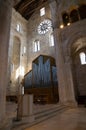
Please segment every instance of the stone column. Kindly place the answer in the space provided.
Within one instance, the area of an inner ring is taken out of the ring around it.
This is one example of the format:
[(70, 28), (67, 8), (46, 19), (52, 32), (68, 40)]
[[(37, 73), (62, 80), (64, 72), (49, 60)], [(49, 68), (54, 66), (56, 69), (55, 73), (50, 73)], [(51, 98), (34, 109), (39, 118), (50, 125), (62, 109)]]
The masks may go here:
[(66, 75), (64, 66), (64, 62), (62, 50), (60, 38), (60, 32), (58, 28), (55, 28), (54, 30), (54, 34), (55, 46), (55, 50), (56, 58), (55, 56), (57, 68), (57, 75), (58, 79), (56, 80), (58, 80), (58, 84), (59, 96), (59, 102), (63, 104), (66, 104), (67, 103), (67, 99), (66, 86), (67, 86), (66, 81)]
[(12, 4), (12, 0), (0, 0), (0, 124), (2, 124), (2, 123), (6, 118), (5, 119), (6, 112), (5, 114), (6, 108), (6, 95), (7, 79), (7, 74), (8, 58), (8, 54), (9, 42), (10, 26), (11, 20)]
[(72, 68), (72, 62), (70, 56), (66, 56), (65, 59), (66, 57), (65, 62), (65, 67), (67, 78), (66, 82), (67, 82), (66, 92), (67, 92), (68, 101), (71, 106), (77, 106), (77, 103), (75, 98), (74, 85), (73, 79)]
[(61, 46), (60, 37), (60, 33), (58, 27), (59, 27), (59, 23), (58, 14), (57, 16), (58, 12), (58, 9), (57, 11), (58, 4), (57, 6), (56, 0), (49, 0), (50, 4), (51, 13), (53, 22), (53, 27), (54, 31), (53, 29), (54, 33), (53, 31), (54, 35), (55, 46), (56, 60), (57, 70), (58, 74), (57, 72), (58, 77), (57, 75), (58, 79), (58, 83), (59, 87), (58, 85), (59, 89), (58, 87), (59, 91), (59, 102), (64, 103), (62, 102), (66, 102), (67, 98), (66, 100), (66, 95), (65, 86), (66, 86), (64, 77), (64, 73), (63, 60)]
[[(67, 87), (71, 86), (69, 85), (71, 84), (66, 81), (68, 80), (67, 77), (65, 67), (64, 58), (62, 48), (61, 33), (61, 31), (59, 27), (60, 23), (59, 25), (58, 10), (58, 6), (59, 6), (56, 0), (49, 0), (49, 1), (51, 12), (53, 22), (53, 26), (54, 32), (53, 31), (54, 35), (55, 47), (56, 58), (57, 72), (58, 81), (59, 97), (59, 102), (66, 105), (70, 105), (71, 106), (70, 102), (69, 104), (70, 100), (70, 99), (75, 102), (74, 95), (72, 89), (71, 87), (70, 94), (70, 95), (68, 94)], [(70, 97), (71, 94), (71, 99)]]

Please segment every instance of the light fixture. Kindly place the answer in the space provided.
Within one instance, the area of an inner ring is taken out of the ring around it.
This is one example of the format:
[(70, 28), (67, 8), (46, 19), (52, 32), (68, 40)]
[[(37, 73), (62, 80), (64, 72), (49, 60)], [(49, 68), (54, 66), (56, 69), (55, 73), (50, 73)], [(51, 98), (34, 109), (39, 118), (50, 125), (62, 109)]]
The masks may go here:
[(62, 23), (60, 26), (61, 29), (65, 27), (64, 26)]
[(70, 23), (67, 23), (68, 26), (70, 26)]

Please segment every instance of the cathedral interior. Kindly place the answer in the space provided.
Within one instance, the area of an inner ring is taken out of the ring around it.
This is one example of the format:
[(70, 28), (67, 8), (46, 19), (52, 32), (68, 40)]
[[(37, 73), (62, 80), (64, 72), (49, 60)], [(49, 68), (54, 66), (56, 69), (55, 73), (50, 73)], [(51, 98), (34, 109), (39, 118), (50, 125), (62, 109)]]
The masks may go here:
[[(86, 113), (86, 0), (31, 0), (1, 0), (0, 3), (0, 66), (1, 70), (0, 77), (0, 130), (31, 130), (35, 129), (40, 130), (63, 130), (65, 125), (63, 121), (62, 122), (58, 121), (59, 117), (63, 116), (64, 122), (67, 117), (68, 113), (70, 114), (66, 123), (68, 123), (68, 119), (71, 126), (65, 127), (65, 130), (86, 130), (86, 117), (84, 116)], [(50, 129), (47, 120), (44, 126), (48, 126), (43, 129), (44, 125), (39, 123), (57, 114), (57, 116), (50, 120), (51, 124), (51, 127)], [(69, 120), (72, 118), (76, 119), (75, 122), (85, 122), (80, 125), (78, 124), (76, 128), (74, 126), (74, 121)], [(59, 111), (64, 111), (63, 115), (58, 116)], [(37, 124), (38, 122), (38, 127), (34, 127), (34, 124)], [(55, 120), (56, 125), (52, 124), (52, 123)], [(60, 126), (63, 122), (63, 127)], [(29, 128), (33, 125), (33, 127)]]

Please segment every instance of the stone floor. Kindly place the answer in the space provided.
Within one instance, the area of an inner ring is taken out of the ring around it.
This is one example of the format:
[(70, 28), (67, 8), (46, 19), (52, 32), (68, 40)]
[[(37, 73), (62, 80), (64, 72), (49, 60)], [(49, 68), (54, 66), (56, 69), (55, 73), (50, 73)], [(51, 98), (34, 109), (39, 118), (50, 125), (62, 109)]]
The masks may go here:
[(12, 118), (16, 117), (17, 113), (17, 104), (13, 102), (7, 102), (6, 105), (6, 115), (8, 118)]
[(31, 127), (24, 129), (27, 130), (86, 130), (86, 108), (78, 108), (74, 109), (70, 109), (59, 114), (58, 114), (55, 116), (49, 119), (42, 122)]
[[(12, 118), (16, 117), (17, 113), (17, 104), (12, 102), (7, 102), (6, 107), (6, 114), (8, 118)], [(38, 104), (34, 105), (33, 103), (33, 113), (35, 114), (39, 112), (44, 111), (46, 109), (47, 111), (48, 108), (52, 108), (57, 106), (58, 105), (59, 107), (59, 104), (52, 104), (40, 105)]]
[[(24, 129), (21, 125), (21, 130), (86, 130), (86, 107), (78, 107), (80, 108), (72, 109), (67, 109), (67, 110), (60, 113), (56, 114), (57, 115), (51, 118), (41, 122), (32, 126), (31, 125), (28, 129), (28, 124), (26, 128), (25, 126)], [(16, 111), (17, 105), (13, 103), (9, 103), (11, 102), (7, 103), (7, 115), (9, 118), (16, 117)], [(44, 109), (49, 107), (49, 108), (53, 106), (51, 105), (47, 105), (39, 106), (41, 105), (38, 105), (34, 106), (34, 113), (37, 113), (39, 111), (45, 110)], [(18, 130), (20, 130), (19, 127)]]

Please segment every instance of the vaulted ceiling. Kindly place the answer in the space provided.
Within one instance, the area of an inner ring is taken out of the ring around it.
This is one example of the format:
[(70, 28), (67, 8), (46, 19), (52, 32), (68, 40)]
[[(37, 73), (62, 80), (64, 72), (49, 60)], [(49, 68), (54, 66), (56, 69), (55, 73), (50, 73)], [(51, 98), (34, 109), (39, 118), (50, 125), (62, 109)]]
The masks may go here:
[(16, 5), (15, 5), (14, 9), (15, 7), (16, 11), (18, 11), (24, 18), (28, 20), (35, 11), (40, 8), (45, 4), (45, 2), (49, 1), (47, 0), (20, 0), (20, 2)]

